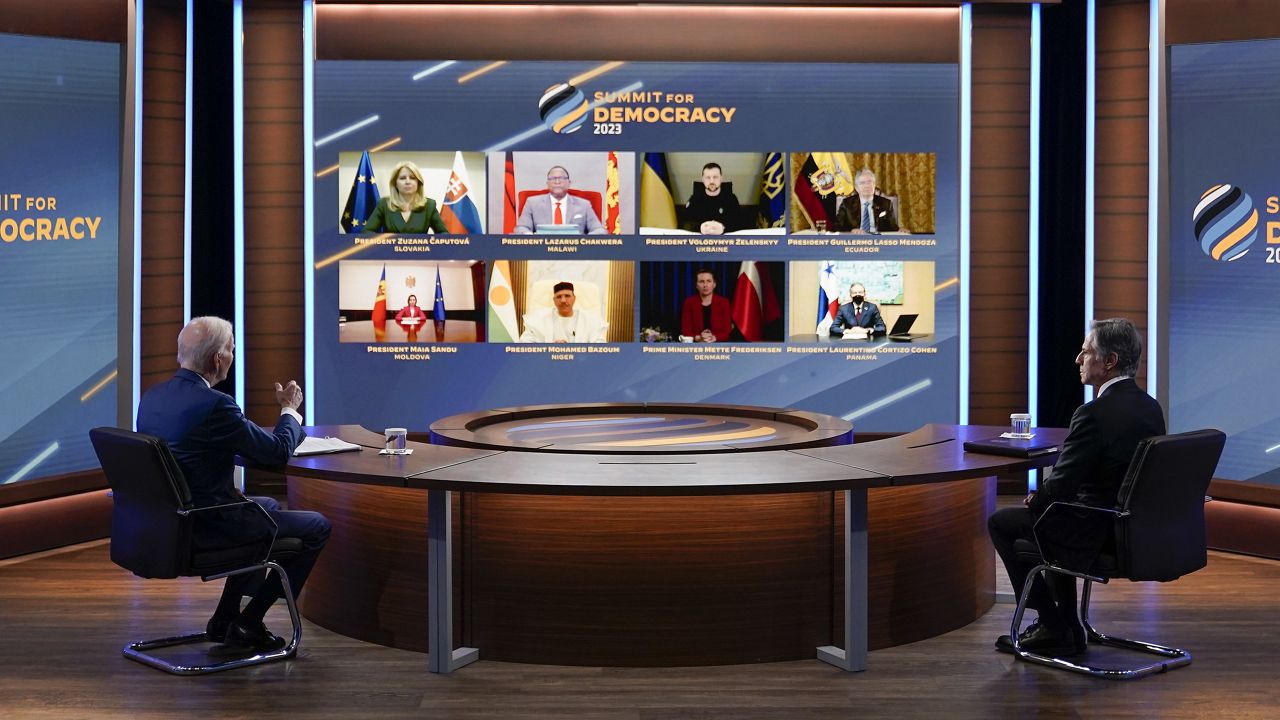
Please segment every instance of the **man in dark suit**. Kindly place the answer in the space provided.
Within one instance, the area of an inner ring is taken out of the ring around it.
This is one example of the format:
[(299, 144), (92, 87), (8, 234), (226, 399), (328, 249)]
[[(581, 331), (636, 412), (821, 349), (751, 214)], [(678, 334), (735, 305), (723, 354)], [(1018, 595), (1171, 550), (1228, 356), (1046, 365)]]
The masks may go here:
[(854, 182), (857, 193), (845, 199), (837, 212), (835, 220), (835, 230), (842, 232), (851, 232), (856, 234), (894, 232), (900, 230), (891, 199), (877, 193), (875, 173), (865, 166), (854, 175)]
[[(165, 439), (185, 476), (195, 507), (227, 505), (245, 499), (233, 484), (234, 459), (237, 454), (262, 465), (284, 465), (305, 436), (297, 409), (303, 401), (302, 391), (294, 381), (274, 387), (282, 412), (272, 433), (249, 421), (231, 397), (212, 388), (227, 377), (234, 358), (235, 344), (231, 324), (219, 317), (194, 318), (178, 335), (178, 360), (181, 368), (171, 379), (148, 390), (139, 402), (137, 430)], [(219, 603), (207, 626), (209, 639), (263, 651), (283, 648), (286, 641), (268, 631), (262, 620), (270, 606), (283, 595), (282, 585), (274, 574), (265, 582), (253, 573), (228, 577)], [(276, 525), (277, 538), (300, 538), (303, 550), (294, 558), (282, 563), (296, 598), (330, 533), (329, 521), (316, 512), (283, 511), (272, 498), (249, 498), (264, 508)], [(273, 529), (260, 511), (247, 505), (196, 512), (192, 543), (199, 549), (229, 548), (269, 539)], [(241, 599), (248, 591), (254, 594), (242, 611)]]
[(850, 286), (850, 303), (841, 304), (829, 328), (830, 336), (841, 337), (847, 329), (860, 328), (869, 337), (886, 333), (886, 327), (876, 304), (865, 300), (865, 287), (860, 283), (855, 283)]
[[(1094, 321), (1076, 359), (1082, 383), (1095, 387), (1095, 400), (1081, 406), (1074, 414), (1054, 468), (1038, 491), (1027, 496), (1023, 507), (1003, 508), (989, 517), (989, 535), (1009, 574), (1015, 592), (1020, 592), (1034, 564), (1020, 561), (1013, 549), (1016, 539), (1033, 539), (1032, 525), (1054, 501), (1075, 502), (1096, 507), (1115, 508), (1121, 484), (1139, 441), (1166, 433), (1163, 413), (1157, 401), (1137, 386), (1134, 380), (1142, 350), (1142, 339), (1131, 321), (1117, 318)], [(1037, 577), (1027, 603), (1040, 617), (1019, 636), (1023, 648), (1042, 654), (1062, 657), (1085, 651), (1086, 635), (1077, 613), (1075, 578), (1050, 572), (1048, 582)], [(1040, 541), (1051, 544), (1057, 557), (1079, 567), (1088, 567), (1113, 538), (1111, 519), (1058, 508), (1040, 527)], [(996, 649), (1012, 652), (1009, 635), (997, 638)]]

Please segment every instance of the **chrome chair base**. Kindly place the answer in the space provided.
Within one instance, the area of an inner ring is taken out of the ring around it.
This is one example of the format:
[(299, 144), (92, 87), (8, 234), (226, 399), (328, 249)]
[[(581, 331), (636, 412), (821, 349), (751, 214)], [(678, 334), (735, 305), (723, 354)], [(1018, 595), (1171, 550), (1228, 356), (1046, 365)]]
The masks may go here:
[(178, 664), (149, 652), (161, 648), (208, 641), (207, 632), (202, 632), (131, 643), (122, 649), (122, 655), (129, 659), (175, 675), (201, 675), (295, 657), (301, 638), (301, 622), (288, 579), (280, 565), (275, 562), (269, 561), (263, 564), (202, 578), (206, 581), (264, 569), (277, 574), (280, 578), (292, 626), (292, 635), (289, 643), (280, 650), (229, 659), (218, 662), (196, 665)]
[[(1024, 661), (1099, 678), (1111, 680), (1131, 680), (1165, 672), (1191, 664), (1192, 658), (1190, 653), (1184, 650), (1141, 641), (1126, 639), (1098, 632), (1090, 623), (1088, 615), (1093, 582), (1107, 583), (1107, 579), (1074, 572), (1043, 563), (1032, 570), (1024, 586), (1012, 621), (1011, 638), (1015, 656)], [(1080, 613), (1089, 644), (1103, 645), (1162, 657), (1160, 661), (1131, 668), (1105, 668), (1074, 662), (1068, 659), (1042, 655), (1022, 649), (1018, 639), (1018, 633), (1032, 584), (1036, 576), (1045, 572), (1056, 572), (1083, 579), (1083, 587)]]

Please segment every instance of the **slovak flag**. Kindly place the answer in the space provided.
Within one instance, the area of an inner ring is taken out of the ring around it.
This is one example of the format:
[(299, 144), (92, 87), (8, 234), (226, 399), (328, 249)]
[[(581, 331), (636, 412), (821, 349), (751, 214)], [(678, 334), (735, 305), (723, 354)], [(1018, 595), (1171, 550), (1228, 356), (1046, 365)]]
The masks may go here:
[(828, 334), (830, 327), (839, 308), (841, 287), (835, 271), (835, 263), (831, 261), (822, 261), (820, 271), (817, 316), (816, 334), (820, 336)]
[(772, 285), (768, 272), (762, 272), (757, 261), (744, 261), (741, 265), (735, 288), (732, 315), (734, 323), (745, 340), (749, 342), (758, 342), (764, 339), (764, 327), (781, 317), (781, 309)]
[(478, 210), (469, 193), (469, 179), (461, 151), (456, 151), (453, 166), (441, 209), (441, 216), (449, 234), (482, 234), (484, 230)]

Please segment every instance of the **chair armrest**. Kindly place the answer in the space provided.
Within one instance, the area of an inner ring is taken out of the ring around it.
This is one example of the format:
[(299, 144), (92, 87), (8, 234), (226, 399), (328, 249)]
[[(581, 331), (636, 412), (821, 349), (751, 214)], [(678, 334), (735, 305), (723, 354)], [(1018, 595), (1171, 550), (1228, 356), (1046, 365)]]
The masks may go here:
[(248, 505), (257, 510), (266, 520), (272, 528), (270, 541), (266, 543), (262, 562), (266, 562), (278, 536), (278, 525), (264, 507), (247, 498), (240, 501), (211, 506), (207, 506), (177, 511), (179, 515), (185, 516), (204, 511)]
[(1093, 515), (1111, 516), (1116, 519), (1127, 517), (1130, 513), (1112, 508), (1107, 508), (1092, 506), (1077, 502), (1059, 501), (1053, 501), (1033, 524), (1033, 535), (1037, 546), (1044, 561), (1053, 564), (1059, 564), (1056, 558), (1046, 551), (1046, 545), (1040, 541), (1040, 525), (1053, 515), (1060, 514), (1069, 510), (1082, 511)]
[(181, 509), (177, 510), (178, 514), (184, 516), (199, 512), (216, 509), (220, 509), (240, 506), (248, 504), (256, 505), (252, 500), (245, 499), (240, 501), (210, 506), (205, 506), (188, 509)]

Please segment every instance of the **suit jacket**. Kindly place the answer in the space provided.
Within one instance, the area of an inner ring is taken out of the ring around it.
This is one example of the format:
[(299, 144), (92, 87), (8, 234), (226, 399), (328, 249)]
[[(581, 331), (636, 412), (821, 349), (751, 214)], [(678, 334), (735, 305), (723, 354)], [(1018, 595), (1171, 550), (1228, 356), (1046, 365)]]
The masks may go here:
[(425, 319), (426, 315), (421, 306), (413, 305), (407, 305), (396, 313), (394, 320), (400, 321), (406, 318), (412, 318)]
[[(169, 380), (153, 387), (143, 395), (138, 408), (137, 431), (164, 438), (184, 474), (196, 508), (238, 502), (244, 498), (233, 485), (234, 458), (237, 454), (255, 463), (272, 466), (284, 465), (306, 435), (296, 419), (286, 414), (281, 415), (273, 431), (269, 433), (245, 417), (233, 398), (209, 387), (201, 376), (183, 368)], [(251, 508), (240, 507), (195, 513), (193, 544), (198, 548), (227, 547), (256, 541), (272, 530), (261, 513)]]
[[(1142, 440), (1166, 433), (1163, 413), (1157, 401), (1146, 393), (1130, 378), (1115, 383), (1096, 399), (1081, 406), (1074, 414), (1053, 470), (1043, 482), (1030, 503), (1031, 512), (1039, 518), (1053, 501), (1075, 502), (1105, 508), (1115, 508), (1119, 490), (1138, 443)], [(1110, 517), (1058, 509), (1036, 528), (1038, 535), (1052, 544), (1052, 554), (1076, 567), (1087, 568), (1113, 537), (1113, 521)]]
[[(608, 232), (595, 213), (589, 201), (567, 193), (562, 210), (563, 223), (576, 225), (579, 233), (600, 234)], [(550, 194), (529, 197), (525, 204), (513, 232), (526, 234), (536, 232), (540, 225), (554, 224), (554, 209)]]
[(732, 311), (730, 302), (725, 298), (719, 295), (712, 295), (710, 326), (704, 328), (703, 309), (700, 296), (696, 294), (687, 298), (683, 303), (681, 317), (681, 335), (696, 337), (700, 335), (703, 329), (710, 329), (718, 342), (728, 341), (732, 328)]
[(448, 230), (433, 199), (427, 198), (424, 207), (411, 212), (410, 218), (406, 221), (399, 211), (389, 208), (389, 198), (381, 198), (362, 229), (365, 233), (380, 232), (415, 234), (426, 234), (429, 230), (439, 234), (447, 233)]
[[(877, 232), (893, 232), (899, 229), (898, 221), (894, 213), (892, 201), (882, 195), (874, 195), (872, 201), (873, 230)], [(861, 227), (862, 202), (859, 196), (855, 194), (846, 199), (837, 212), (834, 225), (835, 230), (845, 232), (855, 231)]]
[[(600, 343), (605, 342), (608, 325), (598, 314), (590, 311), (574, 310), (573, 336), (566, 339), (570, 342)], [(519, 339), (523, 343), (551, 343), (556, 341), (554, 334), (554, 322), (555, 308), (551, 308), (524, 316), (524, 330)]]
[(862, 313), (860, 319), (855, 319), (855, 306), (852, 302), (841, 304), (829, 330), (831, 336), (840, 336), (846, 328), (860, 327), (869, 329), (878, 334), (886, 333), (886, 327), (876, 304), (865, 300), (862, 306)]

